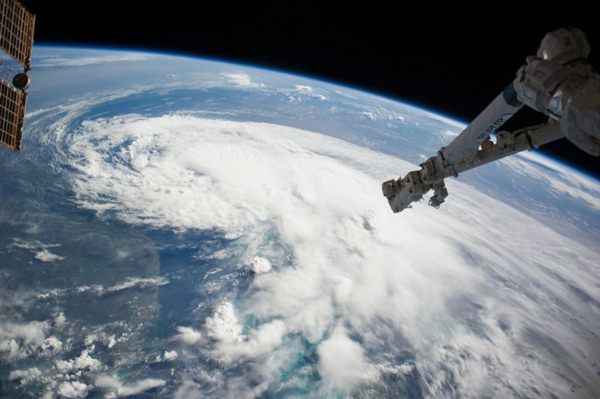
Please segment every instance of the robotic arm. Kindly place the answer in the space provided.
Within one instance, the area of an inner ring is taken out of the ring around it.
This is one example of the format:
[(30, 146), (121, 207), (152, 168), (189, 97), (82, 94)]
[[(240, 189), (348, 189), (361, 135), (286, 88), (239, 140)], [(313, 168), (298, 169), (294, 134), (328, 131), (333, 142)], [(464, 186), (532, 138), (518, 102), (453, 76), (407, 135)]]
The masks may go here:
[[(440, 149), (436, 155), (423, 162), (420, 170), (409, 172), (405, 177), (384, 182), (382, 186), (383, 193), (395, 213), (410, 207), (411, 203), (419, 200), (431, 189), (434, 195), (429, 199), (429, 205), (438, 208), (448, 195), (444, 179), (501, 158), (551, 142), (564, 136), (585, 152), (600, 157), (600, 77), (587, 62), (590, 47), (583, 32), (577, 29), (560, 29), (545, 35), (536, 56), (528, 57), (524, 66), (520, 68), (514, 81), (508, 86), (447, 146)], [(511, 132), (498, 130), (524, 105), (548, 116), (547, 123), (524, 128)]]

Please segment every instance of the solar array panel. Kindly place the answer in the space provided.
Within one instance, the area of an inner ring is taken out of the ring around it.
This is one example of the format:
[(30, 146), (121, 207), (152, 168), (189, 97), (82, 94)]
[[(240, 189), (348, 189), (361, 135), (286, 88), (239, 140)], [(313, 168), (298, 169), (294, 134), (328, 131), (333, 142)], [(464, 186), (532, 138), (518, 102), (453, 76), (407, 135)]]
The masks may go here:
[(35, 16), (25, 9), (25, 7), (16, 0), (0, 0), (0, 47), (8, 54), (21, 63), (24, 67), (28, 67), (30, 62), (33, 40), (35, 21)]
[(11, 149), (16, 151), (20, 150), (22, 130), (25, 110), (26, 98), (26, 92), (15, 89), (6, 82), (0, 79), (0, 142)]

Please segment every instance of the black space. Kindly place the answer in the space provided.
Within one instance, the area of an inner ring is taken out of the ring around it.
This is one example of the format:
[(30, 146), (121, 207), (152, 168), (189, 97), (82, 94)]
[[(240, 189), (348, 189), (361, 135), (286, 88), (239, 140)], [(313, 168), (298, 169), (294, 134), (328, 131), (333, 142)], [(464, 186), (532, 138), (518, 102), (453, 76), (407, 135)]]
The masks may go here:
[[(541, 39), (546, 32), (565, 26), (577, 26), (585, 31), (592, 46), (591, 63), (600, 69), (600, 24), (591, 3), (534, 3), (479, 2), (458, 11), (454, 2), (442, 6), (432, 1), (416, 6), (407, 2), (373, 2), (281, 1), (209, 2), (204, 0), (159, 2), (122, 0), (87, 1), (29, 0), (26, 4), (37, 16), (36, 42), (41, 43), (58, 43), (158, 50), (219, 58), (283, 70), (335, 81), (400, 99), (466, 121), (472, 119), (511, 81), (527, 55), (534, 54)], [(583, 153), (564, 139), (542, 148), (544, 152), (551, 153), (600, 177), (600, 160)], [(527, 123), (536, 117), (526, 113), (520, 118)]]

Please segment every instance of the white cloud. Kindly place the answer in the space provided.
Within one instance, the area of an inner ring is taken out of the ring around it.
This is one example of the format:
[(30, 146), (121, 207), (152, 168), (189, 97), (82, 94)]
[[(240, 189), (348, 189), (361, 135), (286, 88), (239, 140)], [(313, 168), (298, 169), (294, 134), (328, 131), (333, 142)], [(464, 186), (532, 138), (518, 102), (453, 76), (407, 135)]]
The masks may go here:
[[(385, 107), (367, 107), (365, 111), (360, 112), (361, 116), (372, 121), (380, 120), (385, 121), (395, 121), (406, 122), (406, 116), (402, 115), (397, 112)], [(395, 125), (391, 124), (386, 125), (391, 128), (394, 128)]]
[[(78, 170), (71, 178), (80, 206), (100, 212), (110, 208), (121, 221), (180, 231), (191, 229), (218, 229), (248, 245), (248, 252), (240, 255), (243, 260), (256, 255), (256, 246), (286, 244), (294, 267), (280, 267), (285, 260), (269, 256), (275, 270), (255, 280), (251, 296), (242, 299), (244, 306), (223, 305), (205, 324), (206, 335), (214, 341), (213, 354), (220, 359), (252, 358), (256, 368), (269, 369), (269, 362), (263, 355), (280, 353), (288, 348), (280, 343), (287, 333), (300, 333), (313, 344), (348, 345), (356, 364), (374, 363), (378, 353), (415, 353), (419, 375), (426, 376), (428, 395), (442, 396), (444, 384), (455, 381), (459, 393), (475, 396), (494, 388), (498, 397), (528, 390), (534, 380), (541, 395), (558, 392), (560, 397), (569, 378), (582, 379), (592, 387), (597, 376), (589, 372), (576, 376), (562, 364), (587, 362), (580, 354), (588, 352), (592, 343), (581, 337), (581, 331), (600, 331), (600, 321), (592, 317), (594, 301), (600, 301), (597, 253), (561, 236), (535, 220), (453, 179), (447, 183), (453, 199), (437, 212), (420, 203), (401, 215), (393, 215), (381, 193), (380, 182), (413, 169), (414, 165), (333, 138), (283, 126), (201, 119), (179, 115), (153, 118), (127, 117), (84, 122), (81, 134), (66, 137), (64, 161)], [(552, 330), (552, 339), (564, 349), (565, 356), (539, 351), (524, 363), (526, 348), (539, 349), (539, 342), (530, 331), (543, 335)], [(341, 324), (361, 337), (362, 352), (343, 338), (328, 342), (328, 332)], [(202, 342), (202, 334), (191, 328), (180, 327), (178, 338), (191, 346)], [(243, 334), (240, 321), (249, 313), (265, 322)], [(389, 330), (403, 339), (384, 344), (380, 336)], [(324, 385), (339, 378), (323, 363)], [(277, 232), (273, 242), (264, 244), (261, 229)], [(114, 163), (104, 155), (115, 152), (124, 162)], [(457, 348), (454, 352), (445, 349), (449, 342)], [(497, 326), (510, 326), (508, 332)]]
[(149, 390), (161, 387), (165, 385), (166, 381), (159, 379), (152, 379), (154, 378), (145, 379), (131, 383), (122, 383), (118, 378), (107, 375), (103, 375), (96, 378), (95, 383), (97, 387), (107, 391), (107, 398), (121, 398), (140, 394)]
[(60, 247), (60, 244), (45, 244), (41, 242), (36, 240), (32, 240), (28, 241), (17, 238), (14, 238), (12, 246), (14, 247), (28, 250), (35, 254), (35, 259), (45, 263), (52, 262), (61, 261), (65, 259), (64, 257), (60, 256), (49, 251), (48, 248)]
[(257, 256), (253, 256), (249, 263), (249, 269), (253, 272), (257, 274), (267, 273), (267, 272), (271, 271), (272, 266), (269, 260), (263, 257)]
[(92, 292), (101, 295), (109, 294), (131, 289), (142, 289), (160, 287), (169, 284), (170, 281), (166, 278), (161, 276), (155, 277), (129, 277), (122, 282), (109, 287), (105, 287), (101, 285), (81, 286), (76, 288), (77, 292), (81, 293), (88, 292)]
[(106, 346), (110, 349), (117, 343), (117, 341), (115, 337), (115, 335), (109, 335), (105, 341), (104, 342)]
[(47, 356), (53, 356), (62, 351), (63, 347), (63, 343), (59, 339), (54, 336), (49, 336), (51, 337), (46, 338), (40, 346), (42, 353)]
[(464, 129), (468, 126), (467, 125), (461, 122), (459, 122), (454, 119), (448, 118), (435, 113), (430, 112), (420, 109), (419, 108), (418, 112), (425, 115), (429, 118), (435, 120), (444, 124), (452, 126), (462, 131)]
[(54, 399), (55, 397), (55, 395), (53, 391), (49, 390), (45, 392), (44, 393), (41, 398), (42, 399)]
[(367, 118), (371, 120), (373, 120), (377, 119), (375, 114), (372, 112), (368, 111), (364, 111), (360, 114)]
[(453, 130), (445, 129), (447, 130), (443, 130), (442, 133), (443, 135), (448, 136), (452, 138), (456, 136), (461, 133), (461, 131)]
[(59, 385), (58, 390), (58, 394), (62, 397), (72, 399), (77, 399), (86, 397), (90, 388), (90, 387), (83, 383), (78, 381), (65, 381)]
[[(535, 153), (522, 153), (516, 156), (501, 161), (506, 165), (510, 167), (514, 172), (519, 174), (546, 182), (552, 190), (556, 193), (566, 194), (570, 196), (584, 201), (589, 206), (600, 211), (600, 186), (594, 178), (588, 177), (554, 161)], [(542, 165), (543, 168), (537, 167), (536, 164)]]
[(170, 282), (166, 277), (149, 277), (147, 278), (129, 278), (124, 282), (107, 288), (102, 292), (111, 293), (121, 291), (133, 288), (139, 288), (158, 287), (166, 285)]
[(200, 387), (192, 381), (186, 380), (181, 385), (177, 390), (174, 397), (176, 399), (191, 399), (198, 398), (198, 399), (203, 397), (200, 391)]
[(178, 354), (177, 351), (173, 350), (174, 351), (165, 351), (163, 355), (163, 360), (168, 361), (173, 361), (177, 359), (178, 358)]
[(275, 349), (282, 344), (283, 338), (287, 331), (284, 323), (280, 320), (275, 320), (262, 325), (257, 329), (252, 331), (249, 335), (240, 335), (233, 341), (220, 340), (217, 344), (215, 352), (216, 357), (225, 362), (229, 362), (247, 358), (252, 359), (269, 354)]
[(223, 342), (233, 343), (240, 341), (240, 337), (242, 332), (242, 327), (237, 317), (232, 303), (228, 301), (223, 301), (217, 305), (213, 316), (208, 318), (205, 325), (207, 333), (210, 337)]
[(232, 348), (226, 349), (234, 354), (233, 355), (237, 357), (242, 356), (247, 356), (253, 358), (268, 354), (282, 344), (283, 338), (287, 332), (287, 330), (284, 322), (280, 320), (275, 320), (261, 325), (256, 329), (251, 331), (249, 335), (244, 337), (242, 344)]
[(74, 67), (110, 63), (133, 62), (145, 61), (153, 58), (154, 56), (150, 54), (132, 53), (121, 53), (119, 54), (112, 54), (83, 57), (74, 57), (70, 58), (64, 57), (45, 57), (35, 62), (36, 67)]
[(228, 301), (222, 301), (216, 306), (212, 316), (205, 320), (205, 335), (189, 327), (178, 327), (178, 333), (175, 338), (186, 345), (194, 345), (201, 344), (203, 348), (210, 342), (214, 343), (212, 353), (215, 358), (226, 363), (232, 362), (242, 359), (251, 359), (265, 355), (280, 345), (287, 331), (284, 323), (280, 320), (274, 320), (263, 324), (248, 334), (244, 334), (242, 326), (236, 314), (233, 304)]
[(33, 321), (25, 324), (15, 323), (8, 323), (0, 324), (0, 337), (5, 338), (19, 338), (23, 340), (25, 344), (34, 344), (41, 343), (45, 337), (45, 332), (48, 328), (48, 324), (45, 322), (41, 322)]
[(296, 91), (307, 94), (309, 94), (313, 92), (313, 88), (307, 85), (295, 85), (295, 87)]
[(202, 341), (202, 334), (198, 331), (190, 327), (179, 326), (177, 329), (178, 333), (175, 338), (180, 342), (186, 345), (192, 346)]
[(17, 358), (21, 355), (19, 343), (14, 339), (5, 339), (0, 341), (0, 355), (5, 358), (10, 359), (8, 360)]
[(90, 334), (85, 337), (84, 342), (86, 346), (91, 347), (95, 342), (99, 342), (111, 349), (118, 341), (114, 334), (108, 334), (103, 332), (96, 333)]
[(369, 362), (361, 345), (349, 338), (344, 328), (338, 325), (333, 332), (318, 348), (320, 374), (330, 384), (340, 390), (351, 391), (353, 387), (359, 384), (371, 381), (377, 379), (377, 371)]
[(230, 83), (237, 86), (244, 87), (252, 88), (257, 87), (262, 87), (265, 85), (254, 82), (251, 77), (246, 73), (240, 72), (238, 73), (222, 73), (221, 75)]
[(60, 247), (60, 244), (46, 244), (36, 240), (25, 240), (18, 238), (14, 238), (13, 241), (12, 246), (19, 248), (32, 250), (36, 250), (42, 248), (53, 248)]
[(20, 385), (25, 385), (30, 383), (40, 378), (42, 375), (41, 371), (36, 367), (28, 369), (22, 370), (14, 370), (9, 373), (9, 381), (19, 381)]
[[(314, 88), (310, 86), (306, 85), (295, 85), (294, 93), (295, 92), (300, 93), (300, 94), (314, 98), (316, 98), (323, 101), (328, 99), (327, 98), (327, 97), (321, 94), (315, 92)], [(301, 102), (302, 100), (298, 97), (293, 96), (289, 96), (288, 99), (292, 102)]]
[(83, 350), (79, 356), (75, 358), (68, 360), (60, 360), (56, 361), (56, 367), (60, 372), (65, 373), (77, 372), (79, 370), (87, 370), (96, 371), (102, 369), (102, 363), (98, 360), (94, 358), (89, 354), (89, 350)]
[(35, 321), (27, 323), (14, 323), (12, 322), (0, 323), (0, 358), (4, 358), (11, 360), (27, 357), (44, 344), (49, 326), (47, 322), (40, 322)]
[(57, 328), (61, 329), (65, 326), (66, 322), (66, 318), (64, 314), (64, 312), (59, 312), (55, 317), (54, 319), (54, 323)]
[(61, 256), (55, 254), (45, 249), (42, 250), (36, 253), (35, 258), (42, 262), (47, 262), (45, 263), (60, 261), (64, 260), (65, 258)]

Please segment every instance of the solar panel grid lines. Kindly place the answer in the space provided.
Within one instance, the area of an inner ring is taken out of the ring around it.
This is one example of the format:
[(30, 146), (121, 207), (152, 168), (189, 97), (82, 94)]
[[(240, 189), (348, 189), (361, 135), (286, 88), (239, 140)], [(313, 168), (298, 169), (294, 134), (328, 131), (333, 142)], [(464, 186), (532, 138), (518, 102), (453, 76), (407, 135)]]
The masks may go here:
[[(20, 64), (23, 68), (25, 73), (30, 69), (30, 63), (33, 41), (35, 22), (35, 16), (28, 11), (18, 0), (0, 0), (0, 48), (10, 57)], [(12, 150), (19, 151), (21, 147), (21, 138), (27, 98), (26, 88), (28, 79), (25, 74), (18, 74), (12, 77), (4, 76), (0, 80), (0, 142)]]
[(26, 93), (22, 91), (13, 88), (6, 81), (0, 81), (0, 142), (12, 150), (19, 151), (21, 148), (21, 139), (23, 123), (25, 111), (26, 97)]
[(0, 46), (11, 56), (21, 63), (27, 70), (29, 67), (32, 48), (35, 20), (35, 16), (27, 11), (24, 6), (15, 0), (2, 0), (0, 3)]

